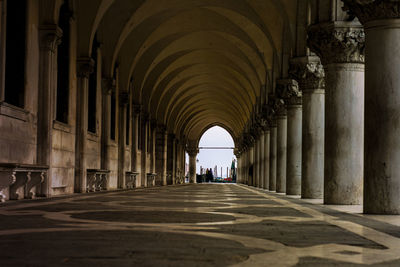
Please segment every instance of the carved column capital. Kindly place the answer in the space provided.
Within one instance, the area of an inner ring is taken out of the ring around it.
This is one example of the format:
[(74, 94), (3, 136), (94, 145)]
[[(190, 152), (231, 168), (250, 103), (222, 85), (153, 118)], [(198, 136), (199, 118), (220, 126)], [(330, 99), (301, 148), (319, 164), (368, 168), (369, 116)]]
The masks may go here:
[(120, 106), (127, 106), (129, 102), (130, 96), (131, 95), (127, 92), (121, 92), (119, 95), (119, 102)]
[(350, 14), (357, 16), (358, 20), (363, 24), (370, 21), (386, 19), (396, 19), (400, 18), (400, 0), (342, 0), (344, 3), (344, 9), (350, 12)]
[(57, 27), (59, 26), (54, 24), (50, 24), (48, 25), (44, 25), (40, 26), (39, 30), (40, 34), (40, 49), (48, 51), (55, 52), (58, 45), (61, 44), (62, 37), (63, 33), (61, 29), (62, 28)]
[(157, 129), (158, 125), (157, 120), (156, 119), (152, 119), (151, 118), (150, 123), (152, 129)]
[(166, 134), (167, 130), (167, 129), (166, 125), (162, 124), (157, 124), (157, 130), (159, 133)]
[(330, 23), (324, 23), (313, 25), (308, 28), (308, 37), (307, 42), (310, 49), (320, 57), (323, 65), (335, 63), (364, 63), (365, 36), (363, 27), (357, 22), (349, 22), (337, 21)]
[(188, 155), (191, 157), (196, 157), (199, 152), (199, 149), (196, 147), (187, 147), (186, 152), (187, 150)]
[(295, 79), (299, 84), (300, 88), (302, 91), (306, 90), (310, 90), (325, 89), (325, 74), (324, 69), (319, 57), (315, 56), (307, 56), (305, 57), (298, 57), (291, 60), (290, 65), (289, 73), (293, 79)]
[(94, 61), (92, 58), (88, 57), (84, 58), (79, 58), (77, 61), (77, 73), (78, 77), (90, 78), (89, 77), (89, 76), (94, 70)]
[(102, 81), (102, 90), (104, 95), (111, 95), (112, 92), (116, 90), (116, 83), (115, 79), (111, 78), (103, 78)]
[[(278, 98), (276, 95), (272, 94), (270, 94), (268, 98), (268, 105), (273, 111), (274, 116), (286, 116), (286, 107), (284, 102), (283, 99)], [(274, 119), (272, 127), (276, 127), (276, 122)]]
[(285, 103), (287, 106), (294, 105), (301, 105), (302, 103), (302, 94), (300, 90), (299, 91), (299, 86), (297, 81), (293, 79), (281, 79), (283, 80), (278, 80), (276, 83), (276, 91), (279, 98), (283, 99)]
[(133, 107), (133, 114), (136, 115), (140, 115), (142, 108), (143, 107), (139, 104), (134, 104)]
[[(268, 104), (263, 106), (262, 109), (262, 120), (263, 118), (262, 124), (263, 130), (266, 131), (270, 129), (272, 127), (276, 127), (276, 120), (274, 119), (275, 111), (273, 107), (269, 105), (269, 102)], [(270, 102), (270, 98), (268, 101)]]
[(247, 133), (245, 133), (243, 137), (243, 142), (246, 148), (252, 147), (254, 144), (255, 140), (253, 135), (249, 132)]
[(173, 141), (176, 139), (176, 135), (172, 133), (169, 133), (168, 136), (169, 139)]

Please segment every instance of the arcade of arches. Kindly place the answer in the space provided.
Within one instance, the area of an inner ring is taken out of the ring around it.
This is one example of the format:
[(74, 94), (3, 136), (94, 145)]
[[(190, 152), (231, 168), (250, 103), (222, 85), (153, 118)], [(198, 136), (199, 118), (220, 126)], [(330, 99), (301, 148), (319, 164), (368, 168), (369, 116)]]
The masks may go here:
[[(397, 20), (398, 1), (343, 1), (292, 0), (240, 1), (176, 0), (172, 1), (148, 0), (63, 0), (6, 1), (1, 0), (1, 15), (0, 130), (0, 162), (9, 166), (8, 171), (35, 168), (38, 178), (44, 168), (46, 173), (40, 186), (35, 185), (18, 195), (40, 194), (45, 196), (89, 191), (98, 188), (123, 188), (129, 186), (168, 185), (182, 182), (185, 168), (185, 151), (189, 152), (190, 178), (193, 182), (199, 138), (205, 130), (214, 125), (221, 125), (231, 133), (239, 160), (239, 182), (304, 198), (324, 198), (326, 204), (360, 204), (364, 200), (365, 213), (400, 214), (400, 147), (397, 87), (400, 83), (397, 77)], [(9, 191), (13, 178), (4, 178), (2, 185), (3, 199), (15, 198), (16, 185)]]
[(400, 215), (400, 77), (397, 72), (400, 64), (400, 0), (91, 0), (0, 0), (0, 198), (5, 201), (108, 190), (184, 184), (185, 152), (189, 154), (189, 182), (194, 183), (199, 139), (206, 130), (215, 125), (221, 126), (233, 136), (238, 164), (238, 183), (269, 191), (300, 196), (305, 199), (323, 199), (324, 204), (349, 205), (363, 205), (364, 214)]

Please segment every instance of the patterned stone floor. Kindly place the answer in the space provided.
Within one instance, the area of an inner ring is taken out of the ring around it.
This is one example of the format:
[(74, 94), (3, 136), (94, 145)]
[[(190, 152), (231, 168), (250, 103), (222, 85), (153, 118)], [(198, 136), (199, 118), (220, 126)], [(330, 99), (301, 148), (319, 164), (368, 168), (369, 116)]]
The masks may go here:
[(53, 199), (4, 203), (0, 208), (0, 266), (225, 266), (229, 265), (244, 266), (357, 266), (367, 264), (373, 266), (400, 266), (400, 216), (369, 216), (341, 211), (340, 207), (329, 207), (321, 205), (314, 201), (305, 201), (240, 185), (199, 184), (80, 195)]

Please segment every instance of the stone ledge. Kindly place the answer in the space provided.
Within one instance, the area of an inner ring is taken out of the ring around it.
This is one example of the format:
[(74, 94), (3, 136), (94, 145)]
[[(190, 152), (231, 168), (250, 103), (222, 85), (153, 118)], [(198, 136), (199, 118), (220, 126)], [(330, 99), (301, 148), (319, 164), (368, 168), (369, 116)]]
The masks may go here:
[(0, 115), (2, 115), (19, 120), (24, 121), (24, 122), (28, 121), (28, 116), (29, 112), (26, 110), (7, 103), (5, 102), (0, 102)]
[(61, 131), (68, 133), (71, 133), (71, 126), (68, 124), (55, 120), (53, 122), (53, 129)]

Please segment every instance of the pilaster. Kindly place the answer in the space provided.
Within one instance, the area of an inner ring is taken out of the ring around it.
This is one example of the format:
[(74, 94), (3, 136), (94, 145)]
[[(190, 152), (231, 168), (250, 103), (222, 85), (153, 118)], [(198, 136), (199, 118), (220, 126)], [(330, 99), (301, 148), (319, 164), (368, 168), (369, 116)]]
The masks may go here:
[(93, 72), (94, 68), (94, 60), (88, 57), (78, 59), (77, 64), (78, 88), (78, 94), (77, 113), (76, 150), (76, 154), (75, 159), (76, 163), (75, 172), (75, 192), (81, 193), (86, 191), (86, 183), (87, 179), (86, 168), (86, 144), (87, 140), (86, 136), (88, 127), (87, 113), (88, 113), (87, 107), (88, 99), (88, 81), (89, 75)]
[(52, 176), (52, 145), (53, 147), (52, 137), (53, 121), (55, 120), (56, 108), (56, 93), (57, 75), (55, 66), (57, 66), (57, 48), (61, 41), (62, 33), (61, 29), (56, 25), (50, 24), (52, 25), (42, 25), (39, 30), (40, 59), (39, 70), (39, 83), (38, 106), (37, 149), (37, 163), (40, 164), (49, 166), (49, 177), (43, 185), (42, 191), (45, 196), (50, 195), (50, 187)]

